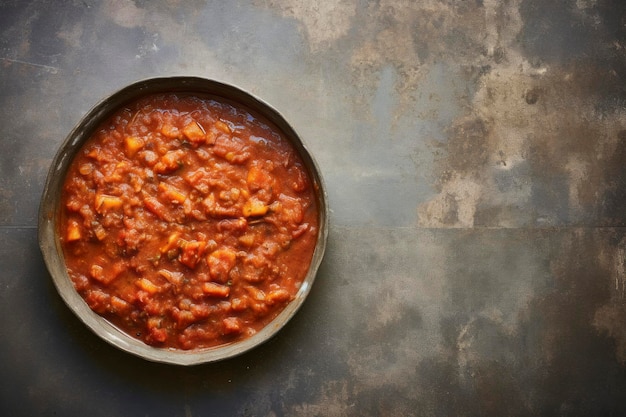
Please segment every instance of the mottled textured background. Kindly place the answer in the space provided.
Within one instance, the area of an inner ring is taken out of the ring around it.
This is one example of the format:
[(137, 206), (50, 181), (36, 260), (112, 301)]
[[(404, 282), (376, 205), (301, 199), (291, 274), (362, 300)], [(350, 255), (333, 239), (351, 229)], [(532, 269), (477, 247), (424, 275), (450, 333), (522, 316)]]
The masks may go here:
[[(236, 0), (232, 1), (134, 0), (0, 1), (0, 397), (1, 416), (552, 416), (626, 416), (626, 193), (626, 109), (626, 3), (618, 0)], [(272, 341), (238, 358), (216, 364), (185, 368), (149, 363), (116, 350), (89, 332), (61, 301), (46, 270), (37, 243), (37, 211), (44, 180), (56, 149), (79, 119), (103, 97), (138, 79), (172, 75), (197, 75), (238, 85), (269, 102), (293, 124), (317, 159), (326, 183), (332, 215), (327, 254), (309, 299), (294, 319)]]

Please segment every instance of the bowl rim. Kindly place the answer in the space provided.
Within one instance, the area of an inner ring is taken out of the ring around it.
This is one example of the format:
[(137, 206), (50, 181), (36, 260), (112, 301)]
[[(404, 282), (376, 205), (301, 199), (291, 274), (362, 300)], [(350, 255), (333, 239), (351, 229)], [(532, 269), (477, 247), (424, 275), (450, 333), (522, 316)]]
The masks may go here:
[[(195, 365), (220, 361), (238, 356), (268, 341), (286, 325), (301, 307), (311, 290), (324, 255), (328, 236), (328, 200), (322, 176), (317, 163), (301, 137), (280, 113), (271, 105), (250, 93), (234, 85), (212, 79), (193, 76), (173, 76), (148, 78), (134, 82), (102, 99), (87, 112), (73, 128), (58, 148), (48, 171), (41, 197), (38, 216), (38, 241), (47, 269), (60, 296), (73, 313), (93, 332), (102, 339), (121, 350), (149, 361), (177, 365)], [(209, 95), (218, 97), (252, 111), (273, 123), (296, 150), (307, 169), (314, 188), (318, 210), (318, 232), (317, 241), (308, 271), (295, 297), (273, 320), (252, 336), (241, 341), (204, 349), (190, 351), (153, 347), (127, 334), (107, 320), (90, 309), (85, 301), (75, 289), (67, 271), (57, 229), (57, 222), (60, 211), (61, 190), (69, 166), (75, 154), (99, 126), (103, 122), (122, 106), (147, 95), (167, 92)]]

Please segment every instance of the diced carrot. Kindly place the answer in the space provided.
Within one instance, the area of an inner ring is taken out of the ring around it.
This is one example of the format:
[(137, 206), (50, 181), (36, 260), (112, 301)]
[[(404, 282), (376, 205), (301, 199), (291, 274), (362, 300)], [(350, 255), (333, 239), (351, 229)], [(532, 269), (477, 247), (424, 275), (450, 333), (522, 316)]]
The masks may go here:
[(169, 216), (167, 215), (165, 206), (159, 202), (156, 198), (152, 197), (147, 197), (142, 201), (147, 209), (158, 217), (162, 220), (169, 221)]
[(238, 238), (238, 241), (244, 245), (248, 247), (251, 247), (255, 242), (255, 235), (251, 233), (247, 234), (246, 234)]
[(100, 160), (101, 153), (99, 148), (97, 147), (96, 147), (90, 151), (87, 155), (89, 157), (95, 160)]
[(254, 165), (249, 169), (246, 179), (248, 184), (256, 183), (260, 182), (264, 176), (263, 174), (263, 170)]
[(206, 137), (205, 131), (199, 123), (192, 121), (185, 126), (182, 131), (183, 135), (193, 144), (198, 144), (206, 141)]
[(272, 176), (268, 171), (257, 166), (253, 165), (249, 170), (246, 179), (248, 186), (252, 191), (256, 191), (260, 189), (270, 189), (274, 180)]
[(161, 133), (168, 138), (172, 139), (174, 138), (178, 138), (180, 135), (179, 129), (176, 127), (170, 124), (164, 124), (161, 129)]
[(179, 256), (179, 261), (188, 267), (193, 269), (197, 264), (204, 253), (206, 246), (206, 242), (193, 240), (194, 241), (183, 241), (180, 246), (182, 250)]
[(226, 262), (233, 265), (233, 267), (236, 260), (236, 253), (234, 250), (227, 248), (222, 248), (224, 249), (219, 249), (213, 252), (209, 255), (212, 258), (218, 259), (218, 260)]
[(160, 182), (158, 186), (159, 191), (161, 191), (167, 199), (174, 203), (183, 204), (187, 198), (186, 194), (181, 191), (177, 188), (165, 182)]
[(71, 220), (68, 224), (67, 234), (66, 239), (69, 242), (80, 240), (82, 236), (79, 223), (75, 220)]
[(232, 151), (225, 153), (225, 159), (230, 162), (232, 162), (236, 159), (234, 158), (238, 155), (234, 152)]
[(180, 232), (174, 231), (176, 232), (171, 233), (167, 240), (166, 244), (161, 247), (160, 250), (161, 253), (165, 253), (174, 248), (177, 247), (181, 236)]
[(130, 157), (132, 158), (139, 150), (143, 148), (145, 144), (143, 140), (142, 139), (135, 136), (128, 136), (125, 140), (126, 150), (126, 154)]
[(212, 282), (206, 282), (202, 284), (202, 290), (204, 294), (213, 297), (225, 298), (229, 296), (230, 292), (230, 287)]
[(178, 169), (183, 165), (182, 159), (185, 154), (184, 150), (178, 149), (180, 150), (170, 151), (166, 153), (161, 157), (159, 162), (156, 163), (154, 167), (154, 171), (161, 174), (169, 173)]
[(266, 214), (268, 210), (268, 206), (261, 201), (255, 198), (251, 198), (244, 203), (243, 209), (243, 213), (244, 217), (250, 217), (261, 216)]
[(145, 278), (141, 278), (135, 282), (138, 287), (150, 294), (154, 294), (160, 291), (161, 288), (149, 280)]
[(112, 209), (120, 208), (123, 204), (123, 199), (119, 197), (102, 194), (96, 194), (95, 201), (95, 208), (98, 213), (103, 214)]
[(220, 120), (217, 120), (214, 125), (216, 128), (224, 133), (229, 134), (231, 133), (231, 130), (229, 126), (224, 122)]

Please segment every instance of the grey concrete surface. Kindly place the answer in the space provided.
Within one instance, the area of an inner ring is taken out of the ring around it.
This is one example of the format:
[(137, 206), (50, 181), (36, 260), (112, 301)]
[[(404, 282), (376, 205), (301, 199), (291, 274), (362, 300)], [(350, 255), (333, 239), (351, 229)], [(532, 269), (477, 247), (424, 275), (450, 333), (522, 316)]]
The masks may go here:
[[(0, 373), (0, 415), (13, 416), (596, 416), (626, 416), (626, 170), (626, 3), (616, 0), (327, 0), (143, 1), (139, 0), (11, 1), (0, 2)], [(268, 101), (292, 123), (317, 159), (327, 186), (332, 216), (327, 253), (310, 297), (295, 318), (273, 340), (241, 357), (211, 365), (185, 368), (148, 363), (119, 351), (97, 338), (71, 314), (55, 291), (37, 246), (37, 210), (45, 176), (56, 149), (79, 118), (103, 97), (138, 79), (174, 75), (195, 75), (235, 84)]]

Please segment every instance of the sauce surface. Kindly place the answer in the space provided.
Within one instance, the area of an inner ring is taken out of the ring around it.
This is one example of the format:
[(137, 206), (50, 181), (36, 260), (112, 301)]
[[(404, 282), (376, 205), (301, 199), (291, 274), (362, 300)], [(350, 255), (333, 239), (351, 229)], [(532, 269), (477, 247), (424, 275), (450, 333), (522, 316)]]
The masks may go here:
[(190, 350), (220, 345), (250, 337), (277, 316), (294, 297), (306, 275), (317, 240), (318, 218), (314, 186), (298, 154), (280, 132), (267, 122), (236, 105), (211, 97), (171, 93), (149, 96), (122, 108), (100, 127), (75, 156), (64, 181), (59, 234), (68, 271), (75, 288), (93, 310), (133, 337), (157, 347)]

